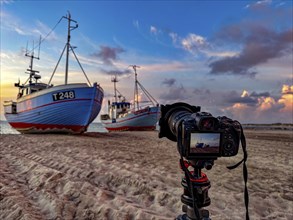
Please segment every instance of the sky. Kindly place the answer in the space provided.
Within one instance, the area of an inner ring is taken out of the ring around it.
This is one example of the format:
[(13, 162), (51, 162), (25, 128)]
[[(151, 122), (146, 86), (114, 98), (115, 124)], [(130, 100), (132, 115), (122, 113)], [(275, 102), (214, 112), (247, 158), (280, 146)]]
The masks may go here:
[[(57, 62), (66, 42), (67, 26), (66, 20), (61, 18), (69, 12), (79, 26), (71, 32), (71, 45), (76, 47), (75, 52), (91, 82), (98, 82), (104, 90), (105, 96), (101, 113), (107, 113), (107, 100), (113, 100), (113, 84), (110, 80), (115, 74), (119, 81), (116, 87), (129, 101), (133, 101), (134, 75), (129, 65), (138, 65), (138, 79), (160, 104), (171, 104), (177, 102), (183, 102), (201, 107), (202, 111), (209, 112), (215, 116), (226, 116), (244, 123), (293, 123), (293, 97), (292, 52), (293, 46), (292, 1), (277, 0), (245, 1), (88, 1), (22, 1), (0, 0), (1, 38), (1, 89), (0, 93), (1, 109), (1, 120), (5, 120), (3, 106), (4, 100), (15, 100), (17, 93), (14, 83), (19, 80), (22, 84), (28, 76), (25, 72), (29, 65), (29, 58), (24, 56), (26, 49), (30, 50), (36, 46), (41, 35), (40, 60), (34, 60), (34, 69), (38, 70), (42, 76), (42, 82), (48, 83)], [(70, 59), (69, 83), (87, 82), (74, 59)], [(51, 83), (55, 85), (64, 84), (64, 60), (63, 58)], [(37, 47), (33, 53), (38, 54)]]

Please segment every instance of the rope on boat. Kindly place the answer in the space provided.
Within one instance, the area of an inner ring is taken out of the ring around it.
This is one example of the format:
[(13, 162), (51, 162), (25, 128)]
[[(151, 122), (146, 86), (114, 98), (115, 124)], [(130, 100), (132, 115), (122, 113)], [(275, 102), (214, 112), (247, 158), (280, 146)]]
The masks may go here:
[(89, 84), (90, 86), (91, 84), (91, 83), (88, 78), (85, 72), (78, 59), (76, 55), (72, 46), (70, 44), (70, 47), (79, 65), (81, 69)]

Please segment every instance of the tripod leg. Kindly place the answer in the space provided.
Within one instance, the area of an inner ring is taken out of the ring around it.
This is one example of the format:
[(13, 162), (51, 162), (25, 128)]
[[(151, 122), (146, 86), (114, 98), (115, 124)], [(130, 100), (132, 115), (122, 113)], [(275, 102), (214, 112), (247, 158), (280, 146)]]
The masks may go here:
[(184, 213), (185, 211), (186, 213), (187, 214), (180, 215), (175, 219), (178, 220), (211, 220), (211, 218), (209, 218), (209, 211), (205, 209), (199, 209), (200, 217), (200, 219), (198, 219), (195, 217), (193, 208), (189, 206), (184, 205), (182, 206), (186, 208), (182, 208)]

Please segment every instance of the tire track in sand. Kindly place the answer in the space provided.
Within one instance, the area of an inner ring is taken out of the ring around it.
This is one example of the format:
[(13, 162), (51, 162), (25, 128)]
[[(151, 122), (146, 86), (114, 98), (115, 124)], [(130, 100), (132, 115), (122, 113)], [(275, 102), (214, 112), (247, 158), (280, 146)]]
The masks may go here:
[[(61, 154), (58, 152), (42, 152), (46, 153), (46, 157), (40, 154), (32, 153), (29, 149), (18, 148), (14, 151), (10, 152), (12, 161), (19, 161), (19, 164), (24, 164), (28, 166), (18, 167), (17, 172), (30, 176), (29, 177), (28, 185), (33, 189), (38, 192), (34, 194), (37, 202), (41, 203), (40, 206), (44, 208), (44, 202), (46, 208), (41, 210), (44, 215), (50, 218), (63, 217), (65, 212), (59, 197), (61, 193), (61, 200), (66, 199), (70, 201), (72, 210), (77, 209), (84, 210), (83, 213), (73, 212), (72, 217), (81, 216), (96, 219), (98, 215), (109, 219), (114, 218), (131, 219), (135, 216), (141, 216), (141, 218), (151, 218), (156, 216), (160, 219), (164, 219), (165, 215), (159, 217), (156, 213), (148, 208), (155, 198), (153, 194), (152, 189), (143, 184), (138, 179), (128, 178), (133, 174), (129, 172), (129, 176), (125, 175), (126, 170), (124, 170), (122, 175), (115, 176), (107, 172), (107, 168), (108, 161), (103, 160), (97, 161), (100, 165), (97, 169), (93, 169), (93, 165), (84, 161), (74, 158), (70, 155)], [(149, 201), (148, 204), (141, 198), (139, 190), (129, 195), (126, 189), (130, 187), (138, 187), (149, 197), (146, 201)], [(40, 176), (39, 172), (43, 173), (39, 181), (33, 179), (33, 176)], [(97, 206), (93, 200), (104, 203), (104, 205)], [(114, 192), (118, 183), (120, 191)], [(168, 195), (160, 196), (162, 202)], [(121, 190), (121, 184), (125, 184), (124, 189)], [(118, 173), (122, 168), (118, 166), (119, 170), (114, 173)], [(52, 211), (57, 214), (52, 216)], [(62, 177), (67, 176), (66, 180)], [(86, 195), (87, 199), (84, 198)]]
[(26, 219), (36, 220), (45, 218), (45, 216), (41, 214), (41, 210), (37, 203), (34, 200), (32, 196), (29, 191), (27, 184), (27, 180), (24, 175), (19, 175), (15, 174), (16, 165), (11, 164), (10, 158), (5, 157), (1, 157), (0, 160), (0, 211), (1, 209), (0, 215), (0, 219), (19, 219), (23, 216), (25, 220)]

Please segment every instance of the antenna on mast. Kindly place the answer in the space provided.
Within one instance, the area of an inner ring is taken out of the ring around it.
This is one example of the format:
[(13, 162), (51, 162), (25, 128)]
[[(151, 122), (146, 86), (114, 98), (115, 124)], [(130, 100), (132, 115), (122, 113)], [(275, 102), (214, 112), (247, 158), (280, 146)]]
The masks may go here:
[(38, 45), (39, 47), (38, 54), (37, 58), (35, 55), (34, 57), (34, 49), (35, 49), (34, 45), (34, 41), (32, 42), (33, 46), (33, 49), (30, 51), (28, 51), (28, 41), (27, 43), (25, 56), (30, 58), (30, 62), (29, 69), (26, 70), (29, 72), (27, 72), (29, 75), (29, 80), (28, 78), (30, 85), (32, 82), (33, 76), (35, 79), (37, 83), (37, 79), (40, 79), (40, 76), (35, 74), (35, 73), (39, 73), (39, 71), (33, 70), (33, 61), (34, 59), (38, 59), (39, 61), (40, 45), (41, 41), (40, 40)]

